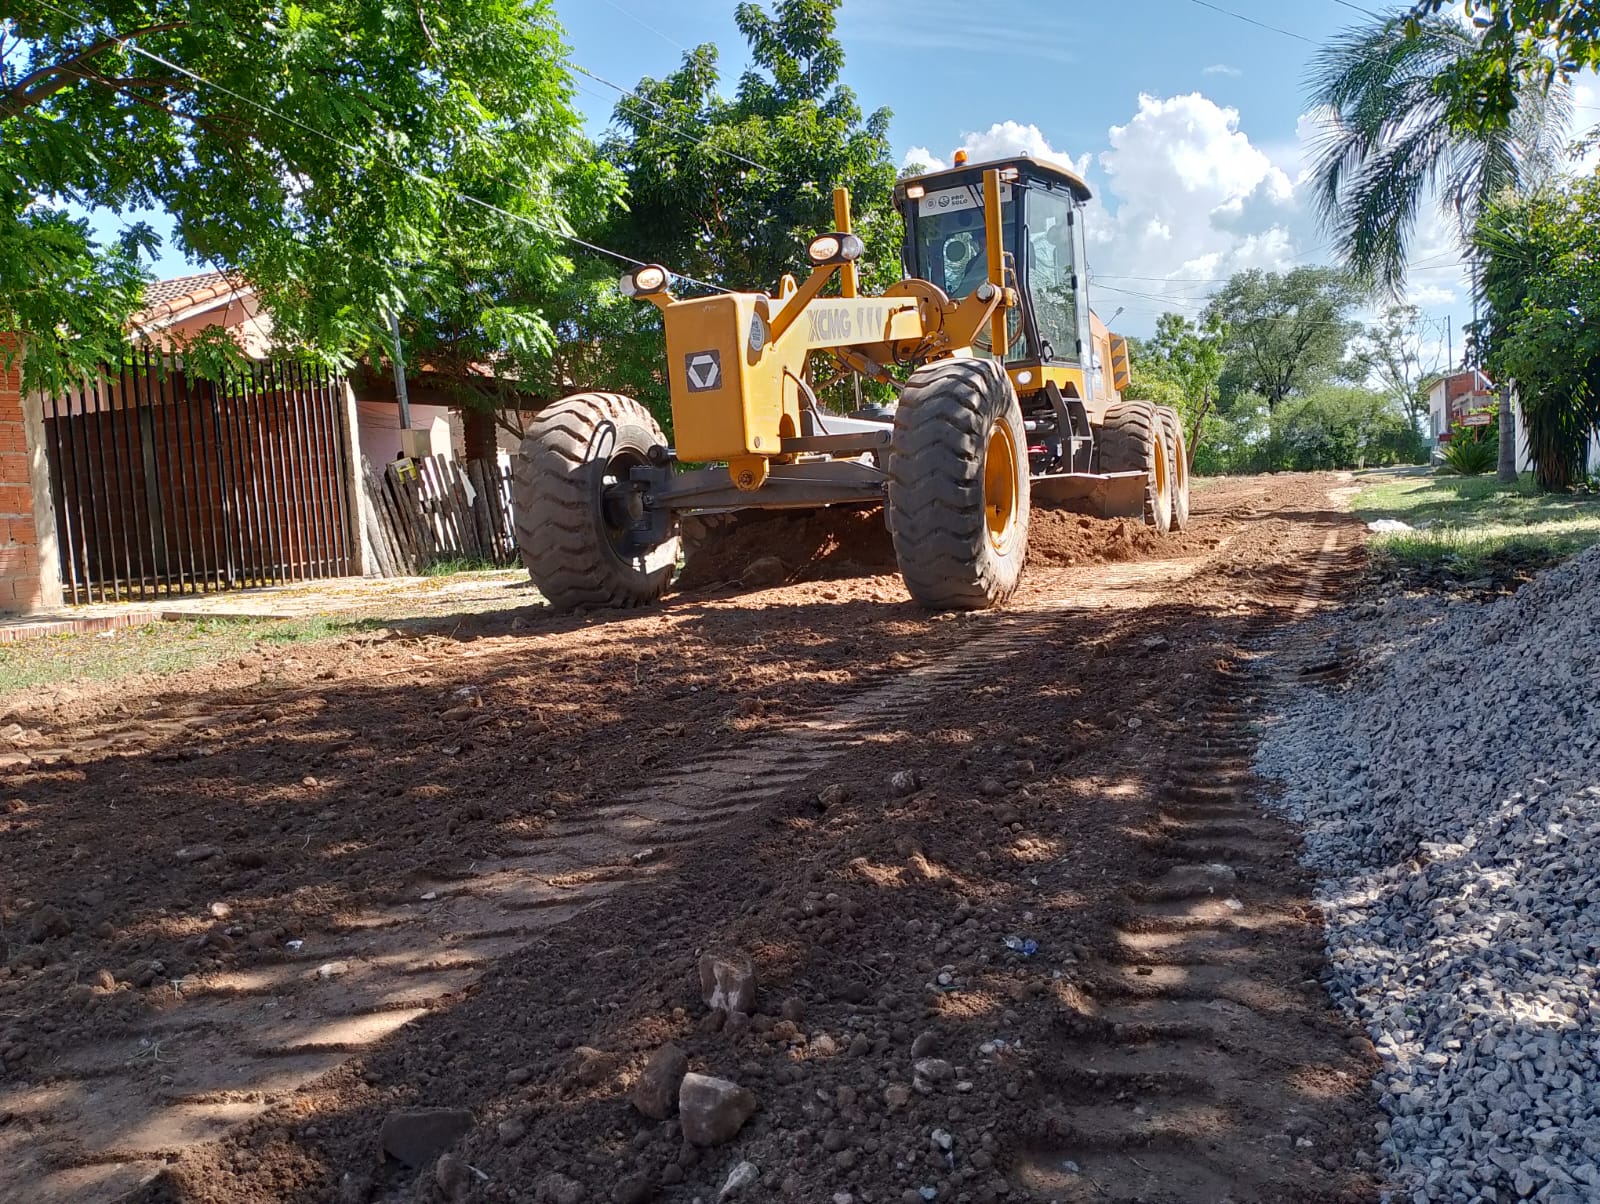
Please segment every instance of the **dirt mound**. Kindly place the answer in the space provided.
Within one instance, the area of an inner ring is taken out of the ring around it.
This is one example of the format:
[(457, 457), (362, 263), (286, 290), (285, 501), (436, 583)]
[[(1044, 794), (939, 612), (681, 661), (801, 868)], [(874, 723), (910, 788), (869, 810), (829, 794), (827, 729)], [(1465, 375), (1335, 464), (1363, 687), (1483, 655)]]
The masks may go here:
[[(827, 578), (876, 575), (896, 571), (896, 559), (881, 507), (866, 509), (837, 507), (805, 511), (751, 511), (686, 519), (686, 562), (676, 584), (679, 589), (701, 589), (748, 580), (746, 584), (766, 586)], [(768, 563), (776, 559), (784, 571)]]
[[(879, 507), (866, 510), (839, 507), (802, 512), (752, 511), (688, 519), (686, 562), (676, 588), (690, 590), (740, 583), (756, 588), (814, 580), (894, 573), (898, 570), (892, 542)], [(1175, 553), (1171, 541), (1134, 519), (1100, 519), (1073, 512), (1034, 507), (1030, 518), (1029, 563), (1037, 566), (1060, 567), (1122, 562)]]
[(1101, 519), (1077, 513), (1035, 507), (1030, 515), (1029, 564), (1060, 567), (1135, 560), (1168, 550), (1158, 532), (1133, 519)]

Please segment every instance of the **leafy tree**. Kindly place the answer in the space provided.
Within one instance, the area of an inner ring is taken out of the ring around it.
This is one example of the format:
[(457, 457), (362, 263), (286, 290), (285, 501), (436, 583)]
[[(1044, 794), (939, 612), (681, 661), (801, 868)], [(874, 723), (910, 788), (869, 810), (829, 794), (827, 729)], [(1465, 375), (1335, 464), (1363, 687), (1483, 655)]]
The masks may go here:
[(1450, 67), (1437, 81), (1437, 90), (1447, 101), (1452, 122), (1463, 128), (1504, 126), (1513, 120), (1526, 87), (1564, 84), (1583, 68), (1600, 68), (1600, 9), (1590, 0), (1421, 0), (1411, 8), (1411, 21), (1418, 23), (1457, 6), (1478, 33), (1477, 49)]
[(1490, 373), (1516, 382), (1537, 480), (1543, 490), (1562, 490), (1583, 479), (1590, 440), (1600, 429), (1600, 260), (1600, 177), (1591, 177), (1563, 188), (1548, 188), (1528, 197), (1508, 197), (1493, 204), (1479, 226), (1475, 243), (1484, 257), (1483, 288), (1489, 311), (1476, 330)]
[(1385, 309), (1380, 321), (1368, 327), (1365, 336), (1367, 346), (1361, 357), (1398, 411), (1419, 426), (1427, 418), (1429, 410), (1428, 394), (1425, 388), (1423, 319), (1420, 311), (1415, 305), (1392, 305)]
[(552, 337), (538, 302), (571, 268), (561, 237), (569, 211), (602, 211), (616, 195), (615, 174), (585, 154), (561, 45), (548, 0), (423, 0), (398, 6), (374, 0), (305, 0), (282, 8), (237, 0), (15, 0), (0, 28), (0, 270), (29, 263), (42, 273), (33, 296), (0, 289), (0, 324), (21, 330), (31, 384), (43, 384), (89, 366), (109, 351), (138, 296), (134, 250), (153, 246), (149, 231), (134, 228), (121, 246), (99, 246), (86, 225), (57, 215), (60, 201), (113, 210), (162, 206), (173, 216), (178, 244), (191, 259), (241, 274), (259, 289), (283, 339), (344, 356), (382, 331), (387, 310), (407, 313), (409, 335), (430, 359), (463, 364), (548, 352)]
[(1425, 460), (1426, 448), (1414, 422), (1397, 412), (1385, 395), (1357, 386), (1323, 386), (1274, 414), (1273, 437), (1281, 467), (1302, 471), (1374, 467)]
[(1385, 395), (1358, 386), (1318, 386), (1305, 395), (1292, 398), (1272, 410), (1258, 394), (1241, 397), (1229, 413), (1209, 419), (1206, 450), (1196, 460), (1197, 473), (1248, 473), (1363, 468), (1425, 461), (1429, 450), (1414, 424), (1398, 413)]
[(1216, 401), (1218, 383), (1225, 363), (1225, 330), (1215, 317), (1199, 325), (1179, 314), (1168, 312), (1159, 316), (1154, 337), (1130, 344), (1130, 362), (1135, 382), (1126, 395), (1175, 406), (1190, 432), (1187, 441), (1190, 461), (1193, 465), (1206, 430), (1206, 419)]
[(1482, 51), (1481, 34), (1447, 17), (1426, 16), (1408, 20), (1378, 18), (1373, 24), (1348, 31), (1317, 53), (1311, 69), (1310, 94), (1325, 119), (1311, 176), (1315, 204), (1344, 264), (1359, 277), (1381, 284), (1397, 297), (1403, 289), (1407, 258), (1419, 213), (1434, 195), (1456, 224), (1464, 244), (1490, 197), (1505, 189), (1522, 187), (1548, 169), (1563, 137), (1570, 101), (1566, 86), (1519, 72), (1512, 83), (1514, 104), (1505, 121), (1493, 124), (1461, 122), (1441, 81), (1452, 79)]
[(772, 15), (751, 2), (738, 5), (735, 19), (750, 48), (751, 67), (741, 76), (731, 99), (720, 96), (716, 47), (704, 45), (686, 54), (680, 69), (661, 80), (646, 78), (616, 107), (616, 133), (603, 144), (607, 157), (627, 171), (629, 212), (611, 227), (619, 245), (640, 256), (711, 283), (739, 289), (774, 288), (784, 273), (808, 271), (804, 248), (812, 237), (833, 228), (832, 191), (842, 185), (850, 190), (859, 231), (869, 247), (863, 265), (863, 283), (879, 287), (898, 277), (900, 228), (889, 201), (896, 177), (888, 134), (890, 114), (886, 108), (865, 116), (851, 90), (840, 82), (845, 53), (835, 34), (838, 0), (779, 0)]
[[(740, 78), (731, 98), (722, 96), (717, 47), (705, 44), (686, 53), (678, 69), (662, 79), (645, 78), (616, 106), (601, 154), (626, 177), (626, 208), (584, 231), (592, 240), (691, 278), (679, 284), (693, 292), (697, 283), (746, 290), (775, 289), (784, 274), (809, 271), (804, 249), (812, 237), (833, 228), (832, 190), (841, 185), (850, 189), (855, 226), (868, 248), (861, 266), (863, 288), (880, 289), (899, 277), (901, 224), (890, 203), (895, 180), (886, 109), (865, 116), (850, 89), (841, 83), (845, 52), (835, 35), (838, 0), (780, 0), (771, 14), (754, 4), (739, 4), (735, 18), (750, 47), (751, 66)], [(665, 426), (670, 424), (661, 319), (655, 308), (615, 297), (616, 265), (591, 262), (584, 272), (595, 284), (569, 291), (559, 311), (563, 346), (539, 380), (559, 394), (590, 386), (625, 391), (647, 404)]]
[(1227, 331), (1223, 343), (1227, 358), (1219, 380), (1220, 395), (1226, 406), (1245, 393), (1258, 393), (1273, 410), (1289, 396), (1344, 375), (1349, 344), (1360, 328), (1350, 317), (1364, 300), (1364, 292), (1347, 274), (1329, 267), (1304, 267), (1281, 274), (1254, 269), (1235, 274), (1212, 298), (1202, 316), (1203, 325)]

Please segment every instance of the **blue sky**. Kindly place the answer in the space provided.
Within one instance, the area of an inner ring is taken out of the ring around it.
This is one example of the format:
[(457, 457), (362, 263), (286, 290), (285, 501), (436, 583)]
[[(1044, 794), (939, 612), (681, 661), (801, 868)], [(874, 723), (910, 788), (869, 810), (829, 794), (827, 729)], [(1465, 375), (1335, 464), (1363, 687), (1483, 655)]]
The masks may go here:
[[(941, 161), (963, 145), (975, 158), (1024, 151), (1073, 163), (1098, 194), (1089, 215), (1096, 308), (1107, 317), (1121, 305), (1120, 330), (1147, 334), (1162, 309), (1196, 314), (1216, 282), (1242, 267), (1283, 268), (1327, 261), (1326, 240), (1310, 211), (1302, 177), (1315, 127), (1304, 100), (1304, 73), (1319, 44), (1379, 6), (1353, 0), (1031, 0), (843, 0), (838, 27), (847, 55), (845, 77), (866, 109), (890, 108), (896, 160)], [(732, 17), (736, 0), (553, 0), (576, 64), (623, 87), (673, 71), (687, 48), (710, 41), (719, 47), (725, 86), (731, 89), (748, 58)], [(1411, 297), (1435, 323), (1431, 358), (1443, 364), (1446, 316), (1454, 326), (1456, 355), (1470, 309), (1450, 227), (1430, 210), (1416, 238)], [(608, 124), (618, 93), (580, 74), (577, 101), (595, 135)], [(157, 268), (165, 276), (192, 269), (170, 251)], [(1600, 106), (1600, 92), (1589, 80), (1579, 87), (1580, 104)], [(1579, 113), (1588, 125), (1600, 117), (1596, 106)]]
[[(1366, 18), (1358, 5), (1334, 0), (1095, 0), (998, 0), (981, 6), (960, 0), (844, 0), (838, 28), (847, 53), (846, 80), (867, 108), (890, 108), (896, 159), (945, 160), (962, 145), (977, 159), (1022, 150), (1067, 160), (1082, 171), (1097, 194), (1090, 225), (1095, 307), (1128, 333), (1147, 334), (1163, 309), (1196, 314), (1216, 282), (1242, 267), (1279, 269), (1326, 261), (1326, 240), (1311, 214), (1301, 179), (1313, 124), (1305, 117), (1304, 78), (1310, 58), (1329, 36)], [(729, 87), (747, 61), (730, 0), (554, 0), (577, 63), (624, 87), (671, 70), (688, 45), (717, 43)], [(1415, 298), (1436, 324), (1437, 359), (1443, 360), (1447, 314), (1456, 330), (1470, 316), (1448, 228), (1430, 214), (1417, 240)], [(608, 122), (616, 93), (580, 76), (580, 101), (596, 133)]]

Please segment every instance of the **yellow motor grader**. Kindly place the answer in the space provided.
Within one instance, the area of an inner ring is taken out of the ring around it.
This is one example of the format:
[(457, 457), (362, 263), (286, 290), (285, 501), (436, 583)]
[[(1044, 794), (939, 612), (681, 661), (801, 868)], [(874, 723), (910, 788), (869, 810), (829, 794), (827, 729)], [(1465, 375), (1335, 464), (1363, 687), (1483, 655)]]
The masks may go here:
[[(642, 266), (621, 278), (622, 292), (660, 307), (664, 318), (674, 437), (672, 445), (644, 406), (619, 394), (591, 392), (568, 397), (542, 411), (523, 440), (514, 477), (514, 506), (521, 554), (539, 591), (557, 608), (640, 605), (660, 597), (675, 571), (684, 527), (730, 511), (883, 505), (898, 566), (913, 599), (932, 609), (978, 609), (1001, 605), (1020, 583), (1034, 502), (1139, 519), (1163, 532), (1188, 523), (1187, 456), (1175, 411), (1120, 397), (1129, 380), (1126, 343), (1106, 329), (1089, 307), (1082, 209), (1091, 192), (1074, 172), (1025, 157), (969, 166), (959, 155), (955, 167), (899, 182), (894, 201), (905, 222), (904, 278), (879, 296), (860, 295), (857, 260), (863, 252), (843, 189), (834, 194), (835, 229), (809, 242), (810, 273), (802, 283), (786, 276), (776, 294), (736, 292), (678, 299), (665, 266)], [(839, 416), (818, 404), (813, 373), (820, 365), (886, 384), (898, 401)]]

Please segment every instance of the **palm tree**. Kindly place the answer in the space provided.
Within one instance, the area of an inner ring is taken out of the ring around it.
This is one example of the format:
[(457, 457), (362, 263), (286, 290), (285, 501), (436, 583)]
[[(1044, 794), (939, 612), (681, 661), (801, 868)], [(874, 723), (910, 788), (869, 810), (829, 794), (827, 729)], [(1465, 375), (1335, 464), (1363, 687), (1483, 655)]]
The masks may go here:
[(1564, 141), (1571, 110), (1570, 91), (1564, 80), (1547, 81), (1528, 73), (1516, 84), (1515, 107), (1506, 123), (1452, 121), (1449, 95), (1439, 82), (1452, 76), (1478, 47), (1478, 34), (1447, 16), (1408, 21), (1402, 14), (1343, 34), (1314, 57), (1309, 84), (1311, 99), (1321, 111), (1325, 129), (1317, 145), (1312, 181), (1315, 203), (1338, 255), (1353, 272), (1398, 296), (1404, 287), (1407, 259), (1420, 211), (1434, 197), (1455, 223), (1464, 249), (1489, 200), (1506, 189), (1520, 190), (1552, 171)]
[[(1401, 15), (1344, 33), (1314, 58), (1310, 94), (1325, 118), (1311, 180), (1316, 206), (1340, 258), (1352, 272), (1399, 297), (1404, 287), (1408, 255), (1420, 211), (1432, 195), (1455, 222), (1459, 241), (1472, 259), (1474, 310), (1481, 290), (1472, 234), (1492, 198), (1508, 190), (1521, 190), (1553, 171), (1571, 113), (1570, 90), (1563, 75), (1551, 80), (1531, 71), (1516, 77), (1513, 107), (1506, 122), (1454, 120), (1445, 81), (1467, 77), (1480, 35), (1449, 17)], [(1501, 382), (1499, 480), (1516, 481), (1513, 421), (1509, 387)]]

